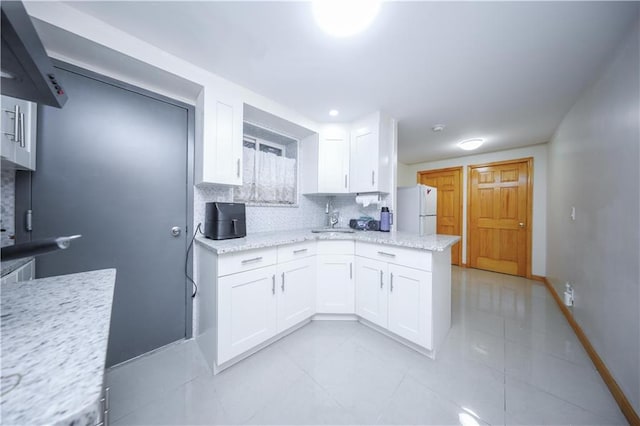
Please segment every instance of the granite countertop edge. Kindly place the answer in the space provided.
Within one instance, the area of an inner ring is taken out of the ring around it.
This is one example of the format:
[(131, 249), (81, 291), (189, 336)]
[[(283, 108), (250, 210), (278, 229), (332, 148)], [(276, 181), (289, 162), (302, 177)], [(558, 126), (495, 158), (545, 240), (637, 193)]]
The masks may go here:
[(116, 269), (104, 269), (7, 284), (2, 284), (2, 309), (4, 317), (2, 323), (2, 377), (19, 375), (22, 379), (13, 388), (3, 391), (2, 415), (3, 421), (9, 424), (96, 424), (99, 419), (112, 304), (116, 273)]
[(356, 231), (352, 233), (337, 232), (333, 233), (312, 233), (310, 229), (299, 229), (288, 231), (277, 231), (254, 233), (242, 238), (222, 240), (211, 240), (199, 235), (196, 240), (200, 245), (219, 255), (229, 253), (260, 249), (315, 240), (349, 240), (431, 251), (443, 251), (460, 240), (459, 236), (435, 234), (421, 237), (414, 234), (402, 232), (395, 232), (385, 233), (373, 231)]

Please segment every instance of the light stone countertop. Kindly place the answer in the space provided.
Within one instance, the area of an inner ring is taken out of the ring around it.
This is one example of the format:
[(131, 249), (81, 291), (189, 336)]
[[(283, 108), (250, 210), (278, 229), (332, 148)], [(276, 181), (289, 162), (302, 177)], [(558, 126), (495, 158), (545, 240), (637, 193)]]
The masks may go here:
[(243, 238), (223, 240), (211, 240), (199, 235), (196, 239), (198, 243), (217, 254), (221, 254), (276, 246), (312, 240), (351, 240), (433, 251), (443, 251), (460, 240), (460, 236), (442, 235), (438, 234), (421, 237), (415, 234), (395, 231), (390, 232), (368, 231), (356, 231), (352, 233), (312, 233), (310, 229), (298, 229), (298, 230), (252, 233)]
[(3, 277), (7, 275), (16, 270), (30, 261), (34, 259), (33, 257), (25, 257), (27, 258), (15, 259), (17, 260), (3, 261), (1, 263), (1, 276)]
[(70, 424), (79, 425), (96, 425), (99, 414), (116, 271), (114, 268), (13, 283), (3, 284), (1, 288), (1, 340), (2, 374), (1, 388), (2, 400), (0, 404), (2, 423), (14, 425)]

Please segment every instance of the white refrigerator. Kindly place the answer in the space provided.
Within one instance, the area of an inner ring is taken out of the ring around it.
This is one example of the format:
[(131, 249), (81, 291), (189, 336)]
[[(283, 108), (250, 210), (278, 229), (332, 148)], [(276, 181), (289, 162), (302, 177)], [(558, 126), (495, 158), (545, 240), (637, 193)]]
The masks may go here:
[(406, 187), (398, 187), (397, 192), (396, 222), (398, 231), (404, 231), (418, 234), (422, 236), (427, 235), (431, 235), (436, 233), (437, 194), (437, 189), (433, 187), (418, 184), (418, 185)]

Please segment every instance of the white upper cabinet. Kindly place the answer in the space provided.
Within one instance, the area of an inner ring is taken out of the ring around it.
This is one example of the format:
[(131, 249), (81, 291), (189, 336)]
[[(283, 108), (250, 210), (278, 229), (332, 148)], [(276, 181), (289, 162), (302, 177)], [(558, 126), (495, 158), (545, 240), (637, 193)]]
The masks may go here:
[(377, 112), (355, 122), (351, 125), (350, 146), (350, 173), (351, 179), (350, 192), (391, 192), (393, 183), (392, 178), (393, 168), (392, 163), (395, 147), (395, 125), (394, 121), (381, 112)]
[(243, 104), (240, 99), (232, 96), (209, 95), (203, 90), (197, 100), (202, 112), (196, 123), (196, 150), (195, 173), (195, 184), (207, 184), (242, 185), (243, 109)]
[(393, 186), (394, 163), (396, 154), (396, 122), (379, 111), (349, 125), (329, 124), (322, 126), (319, 133), (303, 141), (303, 194), (330, 194), (372, 192), (391, 193)]
[(18, 169), (35, 170), (36, 164), (36, 136), (37, 114), (37, 104), (27, 101), (6, 96), (1, 96), (1, 141), (0, 154), (3, 159), (10, 162)]
[(333, 125), (322, 129), (319, 135), (318, 164), (318, 192), (335, 193), (349, 193), (349, 163), (350, 159), (349, 146), (349, 133), (347, 129), (341, 126)]
[(303, 154), (303, 193), (349, 193), (349, 166), (350, 156), (349, 127), (342, 125), (332, 125), (324, 125), (318, 134), (304, 140), (302, 144)]

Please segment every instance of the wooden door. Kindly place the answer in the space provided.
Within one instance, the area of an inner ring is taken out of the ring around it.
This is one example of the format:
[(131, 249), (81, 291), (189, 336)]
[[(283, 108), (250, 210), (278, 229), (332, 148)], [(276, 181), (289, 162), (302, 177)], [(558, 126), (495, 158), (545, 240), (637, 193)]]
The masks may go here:
[[(438, 188), (437, 199), (437, 234), (443, 234), (462, 236), (462, 167), (451, 168), (418, 172), (418, 183)], [(452, 247), (452, 264), (460, 266), (461, 262), (462, 244), (459, 242)]]
[(469, 166), (468, 262), (470, 267), (521, 276), (530, 276), (530, 260), (531, 200), (532, 188), (531, 179), (532, 159), (473, 166)]

